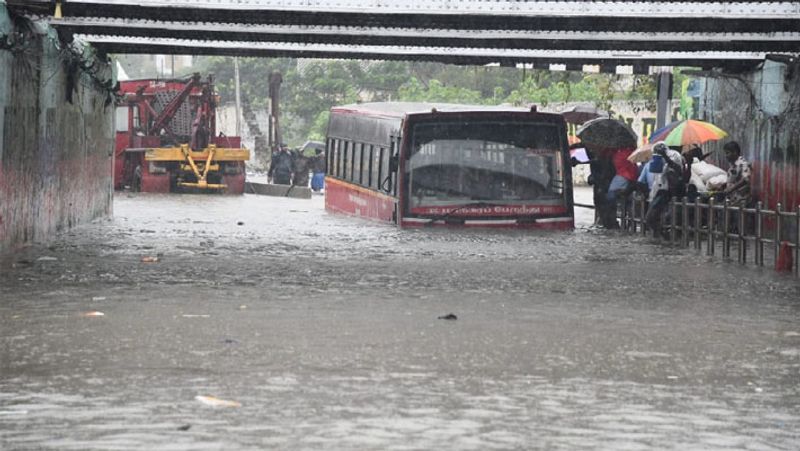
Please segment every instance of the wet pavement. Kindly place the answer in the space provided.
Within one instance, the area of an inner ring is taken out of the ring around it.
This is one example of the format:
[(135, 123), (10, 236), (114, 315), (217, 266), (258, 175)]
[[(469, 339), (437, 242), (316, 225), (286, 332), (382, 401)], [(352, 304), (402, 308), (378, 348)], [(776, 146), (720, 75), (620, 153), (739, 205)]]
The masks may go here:
[[(117, 194), (114, 217), (65, 233), (49, 246), (30, 246), (0, 264), (0, 450), (231, 450), (292, 449), (423, 450), (554, 449), (714, 449), (792, 450), (800, 448), (800, 284), (796, 279), (657, 244), (644, 237), (589, 228), (591, 210), (578, 210), (580, 227), (573, 232), (409, 229), (324, 213), (322, 196), (306, 200), (256, 196), (150, 195)], [(457, 320), (437, 319), (452, 312)]]

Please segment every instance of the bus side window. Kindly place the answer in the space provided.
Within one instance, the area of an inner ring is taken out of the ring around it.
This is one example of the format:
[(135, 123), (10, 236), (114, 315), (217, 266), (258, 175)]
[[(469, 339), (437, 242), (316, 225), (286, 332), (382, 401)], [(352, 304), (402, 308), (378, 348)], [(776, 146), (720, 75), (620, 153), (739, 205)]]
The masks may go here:
[(364, 143), (353, 143), (353, 170), (352, 177), (354, 182), (358, 184), (362, 184), (362, 172), (361, 168), (363, 160), (363, 153)]
[(385, 156), (385, 150), (383, 147), (379, 147), (377, 154), (377, 159), (376, 163), (377, 169), (377, 181), (378, 189), (381, 190), (383, 189), (383, 181), (385, 177), (386, 171), (384, 168), (384, 162), (387, 158)]
[(376, 166), (375, 146), (370, 144), (369, 149), (369, 161), (368, 159), (369, 165), (367, 169), (368, 173), (368, 186), (371, 188), (377, 188)]
[(337, 162), (336, 140), (331, 137), (328, 141), (326, 156), (327, 162), (328, 174), (334, 176), (336, 175), (336, 160)]
[(349, 154), (350, 142), (346, 141), (342, 141), (341, 145), (342, 149), (342, 158), (341, 162), (342, 168), (341, 173), (342, 171), (342, 180), (349, 180), (348, 176), (348, 172), (350, 165)]
[(346, 179), (352, 182), (354, 179), (353, 175), (354, 175), (353, 169), (354, 165), (355, 143), (350, 141), (345, 143), (346, 147), (346, 152), (345, 150), (347, 164), (346, 165)]
[(337, 175), (340, 179), (344, 179), (344, 142), (341, 140), (339, 140), (337, 146), (338, 161), (337, 164)]

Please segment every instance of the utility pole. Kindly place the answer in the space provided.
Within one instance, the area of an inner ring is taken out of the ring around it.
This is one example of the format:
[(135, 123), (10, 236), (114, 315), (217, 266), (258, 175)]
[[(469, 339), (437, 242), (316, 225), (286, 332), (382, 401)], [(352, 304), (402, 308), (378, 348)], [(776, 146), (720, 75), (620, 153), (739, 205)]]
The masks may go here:
[(234, 57), (234, 67), (235, 89), (235, 122), (236, 136), (242, 136), (241, 121), (241, 104), (240, 83), (239, 66), (239, 62), (238, 57)]
[(665, 126), (670, 116), (671, 110), (672, 86), (673, 84), (671, 66), (669, 71), (664, 70), (656, 75), (658, 80), (657, 95), (657, 107), (656, 130)]
[(282, 136), (278, 119), (280, 114), (279, 107), (279, 100), (280, 86), (282, 82), (282, 77), (280, 72), (275, 71), (270, 74), (269, 79), (269, 94), (271, 101), (271, 124), (273, 125), (270, 136), (274, 141), (270, 143), (272, 149), (279, 147), (282, 141)]

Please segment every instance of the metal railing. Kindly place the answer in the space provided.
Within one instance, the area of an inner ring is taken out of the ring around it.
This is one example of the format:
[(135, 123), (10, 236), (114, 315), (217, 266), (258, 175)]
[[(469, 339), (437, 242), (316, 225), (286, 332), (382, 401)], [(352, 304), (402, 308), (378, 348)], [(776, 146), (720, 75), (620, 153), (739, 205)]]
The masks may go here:
[[(764, 267), (766, 262), (772, 261), (769, 266), (781, 271), (791, 270), (796, 277), (800, 277), (800, 205), (793, 211), (785, 211), (779, 202), (774, 210), (764, 209), (760, 201), (752, 208), (731, 205), (728, 201), (716, 202), (713, 197), (705, 201), (698, 200), (690, 202), (684, 197), (672, 199), (662, 218), (662, 238), (675, 245), (686, 247), (692, 246), (699, 252), (705, 251), (706, 255), (713, 256), (720, 252), (722, 259), (732, 260), (731, 251), (735, 247), (737, 261), (741, 264), (751, 263), (759, 267)], [(645, 198), (637, 193), (621, 203), (618, 213), (621, 228), (634, 233), (648, 234), (648, 228), (645, 222), (646, 206)], [(787, 268), (787, 257), (791, 257), (791, 268)]]

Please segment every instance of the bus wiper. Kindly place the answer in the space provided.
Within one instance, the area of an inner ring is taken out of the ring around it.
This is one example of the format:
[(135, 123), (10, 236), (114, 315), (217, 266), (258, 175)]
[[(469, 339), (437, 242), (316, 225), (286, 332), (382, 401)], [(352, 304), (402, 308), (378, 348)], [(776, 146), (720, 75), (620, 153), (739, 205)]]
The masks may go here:
[(437, 221), (445, 221), (451, 217), (454, 214), (466, 208), (475, 207), (481, 208), (484, 207), (492, 207), (497, 206), (500, 204), (488, 202), (481, 201), (477, 202), (472, 202), (464, 204), (454, 208), (443, 214), (434, 216), (428, 217), (429, 221), (424, 225), (431, 225)]

